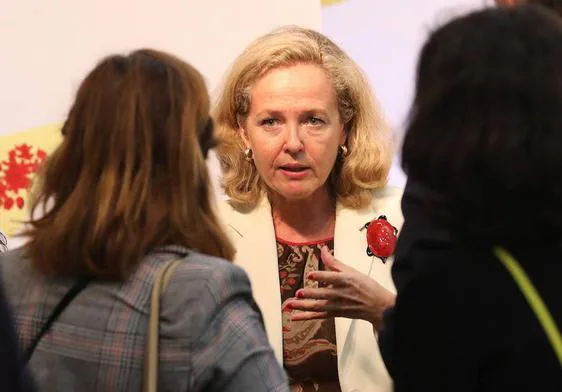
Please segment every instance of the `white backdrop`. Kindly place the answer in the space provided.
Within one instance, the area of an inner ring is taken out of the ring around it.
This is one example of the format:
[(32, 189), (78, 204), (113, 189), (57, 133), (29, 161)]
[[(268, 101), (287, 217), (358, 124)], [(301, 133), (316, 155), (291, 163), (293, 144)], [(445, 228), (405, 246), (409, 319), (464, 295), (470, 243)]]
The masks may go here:
[[(11, 2), (4, 1), (0, 15), (0, 51), (2, 58), (0, 65), (0, 198), (3, 179), (6, 175), (6, 159), (11, 147), (23, 143), (50, 151), (58, 141), (55, 130), (64, 117), (78, 83), (100, 57), (115, 52), (124, 52), (141, 47), (152, 47), (172, 52), (192, 63), (204, 73), (211, 91), (215, 90), (232, 60), (252, 39), (282, 24), (298, 24), (323, 31), (351, 55), (364, 69), (392, 125), (401, 133), (412, 95), (415, 65), (419, 49), (429, 30), (457, 13), (482, 6), (487, 0), (233, 0), (86, 0), (19, 0)], [(8, 211), (0, 205), (0, 228), (13, 234), (15, 220), (24, 219), (26, 206), (17, 209), (17, 203)], [(390, 184), (403, 185), (406, 178), (395, 163), (391, 175)], [(211, 158), (210, 166), (216, 188), (219, 172), (215, 160)], [(25, 192), (11, 190), (10, 198), (26, 197)], [(334, 3), (321, 9), (321, 3)]]
[[(125, 52), (142, 47), (151, 47), (172, 52), (196, 66), (205, 76), (211, 91), (215, 90), (230, 63), (252, 39), (283, 24), (297, 24), (320, 30), (321, 18), (320, 0), (83, 0), (16, 0), (2, 2), (0, 9), (0, 50), (2, 57), (0, 64), (0, 173), (0, 229), (13, 235), (19, 226), (18, 221), (26, 218), (27, 190), (20, 185), (33, 175), (30, 167), (19, 165), (23, 158), (7, 158), (17, 145), (27, 144), (34, 155), (41, 149), (49, 153), (59, 141), (58, 126), (65, 116), (78, 83), (101, 57), (114, 52)], [(211, 159), (210, 165), (216, 185), (218, 171), (217, 162)], [(18, 244), (11, 241), (11, 248)]]
[[(343, 48), (365, 71), (378, 98), (392, 125), (401, 133), (411, 100), (414, 86), (414, 74), (418, 53), (429, 31), (450, 18), (462, 12), (480, 7), (485, 4), (485, 0), (343, 0), (334, 5), (324, 8), (322, 12), (322, 31)], [(399, 159), (397, 159), (391, 173), (390, 184), (404, 186), (405, 178), (399, 167)]]
[(0, 52), (2, 56), (0, 70), (0, 135), (20, 131), (48, 123), (60, 121), (64, 116), (77, 84), (101, 57), (114, 52), (121, 52), (143, 47), (151, 47), (172, 52), (190, 62), (204, 73), (212, 90), (216, 86), (231, 61), (253, 38), (283, 24), (294, 23), (319, 29), (321, 20), (319, 0), (104, 0), (18, 0), (3, 1), (0, 13)]

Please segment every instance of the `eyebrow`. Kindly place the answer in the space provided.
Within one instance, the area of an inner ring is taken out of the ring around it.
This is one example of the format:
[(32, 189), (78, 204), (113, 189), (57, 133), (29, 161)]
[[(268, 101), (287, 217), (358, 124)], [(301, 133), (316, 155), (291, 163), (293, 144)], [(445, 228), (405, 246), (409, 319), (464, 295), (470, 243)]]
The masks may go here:
[(263, 110), (257, 113), (256, 112), (256, 117), (272, 116), (276, 116), (278, 117), (283, 116), (283, 113), (281, 111), (277, 110), (269, 110), (265, 109), (267, 110)]
[(322, 115), (328, 117), (328, 114), (326, 110), (322, 109), (312, 109), (304, 112), (305, 115)]
[[(256, 116), (257, 117), (269, 116), (282, 117), (284, 116), (283, 112), (279, 110), (270, 110), (266, 109), (257, 113)], [(315, 109), (310, 109), (302, 111), (301, 116), (302, 114), (307, 115), (322, 115), (328, 117), (328, 113), (325, 109), (321, 109), (317, 108)]]

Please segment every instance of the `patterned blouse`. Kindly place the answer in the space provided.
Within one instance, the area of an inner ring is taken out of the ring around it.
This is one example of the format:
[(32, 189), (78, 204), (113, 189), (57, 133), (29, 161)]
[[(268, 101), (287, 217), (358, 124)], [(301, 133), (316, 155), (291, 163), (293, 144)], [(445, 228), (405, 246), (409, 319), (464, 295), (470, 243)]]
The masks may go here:
[[(292, 310), (284, 310), (282, 315), (283, 325), (283, 344), (284, 366), (289, 376), (292, 392), (341, 392), (338, 374), (336, 340), (334, 319), (303, 321), (290, 321)], [(325, 245), (333, 252), (333, 238), (324, 241), (311, 243), (291, 243), (278, 238), (277, 243), (279, 277), (283, 305), (288, 299), (296, 297), (296, 291), (304, 287), (318, 287), (318, 283), (305, 279), (306, 274), (311, 271), (324, 269), (320, 254), (321, 247)]]

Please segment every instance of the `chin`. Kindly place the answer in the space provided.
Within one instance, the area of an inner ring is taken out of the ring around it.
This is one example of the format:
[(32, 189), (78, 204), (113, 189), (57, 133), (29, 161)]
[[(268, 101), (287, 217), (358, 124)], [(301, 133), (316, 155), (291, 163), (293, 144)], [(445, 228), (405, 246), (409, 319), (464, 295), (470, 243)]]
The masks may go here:
[(281, 194), (281, 198), (282, 196), (285, 200), (292, 201), (297, 201), (304, 200), (308, 199), (311, 195), (311, 193), (290, 193), (288, 194)]
[(310, 189), (304, 188), (298, 189), (292, 188), (290, 189), (278, 189), (277, 192), (280, 196), (286, 200), (293, 201), (297, 201), (307, 199), (314, 195), (316, 189)]
[(316, 181), (296, 181), (292, 182), (284, 182), (268, 184), (270, 189), (280, 197), (288, 201), (299, 201), (317, 197), (318, 193), (324, 191), (324, 185)]

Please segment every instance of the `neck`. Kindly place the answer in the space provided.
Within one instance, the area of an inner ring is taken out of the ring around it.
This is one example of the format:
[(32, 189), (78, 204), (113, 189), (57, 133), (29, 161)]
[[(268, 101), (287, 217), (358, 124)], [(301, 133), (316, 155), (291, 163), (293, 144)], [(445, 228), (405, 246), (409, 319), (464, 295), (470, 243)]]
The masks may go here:
[(300, 200), (287, 200), (278, 195), (272, 195), (270, 198), (273, 220), (277, 237), (287, 241), (296, 242), (310, 242), (324, 240), (333, 236), (335, 225), (335, 200), (331, 197), (325, 188), (314, 193), (311, 197)]

